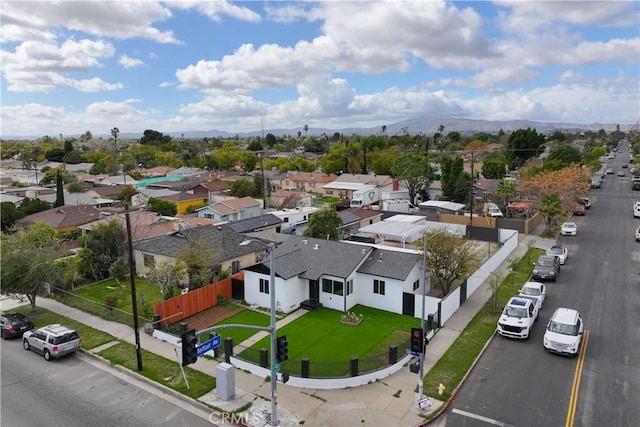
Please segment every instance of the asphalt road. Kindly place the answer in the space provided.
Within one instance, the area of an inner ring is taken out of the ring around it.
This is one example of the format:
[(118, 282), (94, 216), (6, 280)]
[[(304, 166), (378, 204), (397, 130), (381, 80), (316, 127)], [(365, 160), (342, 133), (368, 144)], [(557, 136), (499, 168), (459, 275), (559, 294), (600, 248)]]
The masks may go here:
[[(510, 340), (496, 335), (448, 409), (445, 422), (439, 425), (457, 426), (587, 426), (620, 427), (637, 426), (640, 415), (640, 244), (635, 241), (635, 229), (640, 223), (632, 214), (633, 201), (640, 200), (640, 192), (630, 190), (630, 173), (625, 169), (627, 177), (608, 175), (601, 189), (591, 191), (592, 207), (585, 216), (573, 219), (578, 225), (578, 237), (560, 237), (559, 241), (569, 248), (569, 257), (556, 283), (548, 282), (547, 299), (529, 341)], [(579, 309), (585, 325), (585, 357), (567, 358), (545, 352), (542, 343), (545, 325), (555, 309), (560, 306)], [(628, 151), (624, 148), (609, 164), (617, 173), (628, 160)]]
[(91, 357), (79, 354), (49, 362), (35, 352), (22, 350), (20, 338), (1, 342), (1, 406), (0, 425), (14, 427), (63, 426), (67, 427), (76, 426), (116, 427), (127, 426), (212, 426), (209, 421), (168, 400), (161, 393), (149, 391), (134, 385), (127, 377), (121, 378), (106, 371), (100, 366), (103, 362), (94, 361)]

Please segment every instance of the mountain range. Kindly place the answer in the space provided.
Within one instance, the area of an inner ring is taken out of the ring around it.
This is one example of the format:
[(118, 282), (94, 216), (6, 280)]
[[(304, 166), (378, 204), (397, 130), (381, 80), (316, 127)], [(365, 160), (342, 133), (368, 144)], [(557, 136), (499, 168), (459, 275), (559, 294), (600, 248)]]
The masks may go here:
[[(461, 118), (423, 118), (418, 117), (386, 125), (385, 135), (397, 135), (406, 133), (412, 135), (434, 135), (442, 125), (444, 129), (442, 133), (446, 134), (452, 131), (457, 131), (464, 135), (471, 135), (477, 133), (483, 133), (495, 134), (502, 130), (506, 133), (510, 133), (520, 129), (534, 128), (541, 133), (548, 133), (558, 130), (564, 132), (576, 133), (582, 131), (597, 131), (604, 129), (607, 133), (618, 129), (625, 132), (636, 128), (637, 124), (621, 124), (603, 123), (583, 124), (552, 122), (542, 122), (526, 120), (492, 121)], [(232, 137), (237, 136), (241, 138), (264, 136), (270, 133), (277, 136), (287, 135), (296, 136), (300, 131), (304, 136), (305, 130), (302, 126), (291, 129), (267, 129), (241, 133), (231, 133), (224, 131), (213, 130), (205, 131), (191, 131), (182, 133), (168, 132), (173, 137), (196, 138), (211, 137)], [(365, 136), (382, 134), (382, 126), (378, 127), (330, 129), (326, 128), (309, 128), (305, 135), (317, 136), (325, 134), (330, 136), (337, 132), (346, 135), (360, 135)], [(131, 135), (132, 139), (140, 136)]]

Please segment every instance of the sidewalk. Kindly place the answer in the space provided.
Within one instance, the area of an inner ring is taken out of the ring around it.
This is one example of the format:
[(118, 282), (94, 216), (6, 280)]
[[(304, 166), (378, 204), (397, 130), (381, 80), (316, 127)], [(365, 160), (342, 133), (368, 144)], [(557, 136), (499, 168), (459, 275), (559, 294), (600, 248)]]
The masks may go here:
[[(419, 378), (406, 367), (382, 380), (356, 388), (332, 390), (304, 389), (278, 384), (278, 418), (282, 427), (296, 426), (302, 424), (309, 426), (412, 426), (425, 424), (425, 420), (419, 414), (416, 391)], [(424, 371), (426, 375), (457, 338), (470, 321), (490, 297), (489, 284), (485, 281), (430, 341), (425, 358)], [(235, 369), (236, 399), (229, 401), (220, 401), (213, 392), (199, 399), (212, 406), (230, 411), (238, 409), (249, 402), (253, 403), (248, 416), (259, 411), (270, 412), (270, 384), (260, 377)], [(135, 343), (134, 331), (130, 326), (105, 320), (50, 299), (38, 298), (38, 305), (108, 333), (124, 341)], [(531, 241), (536, 241), (532, 246), (547, 249), (556, 242), (552, 239), (544, 239), (536, 235), (520, 236), (520, 244), (499, 267), (497, 273), (503, 277), (509, 272), (509, 261), (523, 256), (527, 251)], [(142, 331), (140, 337), (141, 348), (178, 362), (175, 347), (169, 343), (155, 339)], [(190, 367), (215, 377), (218, 362), (204, 357)], [(444, 402), (431, 395), (432, 411), (442, 410)], [(183, 396), (183, 403), (201, 409), (196, 401)], [(277, 322), (278, 327), (295, 319), (291, 315)], [(249, 340), (258, 340), (260, 332)], [(303, 315), (305, 311), (299, 310), (297, 315)]]

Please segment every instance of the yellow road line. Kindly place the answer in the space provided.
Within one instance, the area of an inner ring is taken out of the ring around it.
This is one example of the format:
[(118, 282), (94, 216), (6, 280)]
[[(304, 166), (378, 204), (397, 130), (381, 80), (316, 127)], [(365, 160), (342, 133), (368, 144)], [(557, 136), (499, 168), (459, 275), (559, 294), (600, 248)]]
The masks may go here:
[(573, 380), (569, 404), (568, 406), (567, 415), (565, 426), (568, 427), (573, 427), (574, 424), (580, 385), (586, 352), (589, 336), (589, 331), (585, 330), (575, 370)]

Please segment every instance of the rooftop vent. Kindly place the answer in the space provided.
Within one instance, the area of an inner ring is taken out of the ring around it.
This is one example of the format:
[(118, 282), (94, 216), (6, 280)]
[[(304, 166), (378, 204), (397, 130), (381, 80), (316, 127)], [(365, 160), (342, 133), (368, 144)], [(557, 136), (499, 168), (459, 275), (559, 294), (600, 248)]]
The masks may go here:
[(315, 244), (313, 248), (314, 250), (318, 250), (319, 249), (319, 245), (317, 244)]

